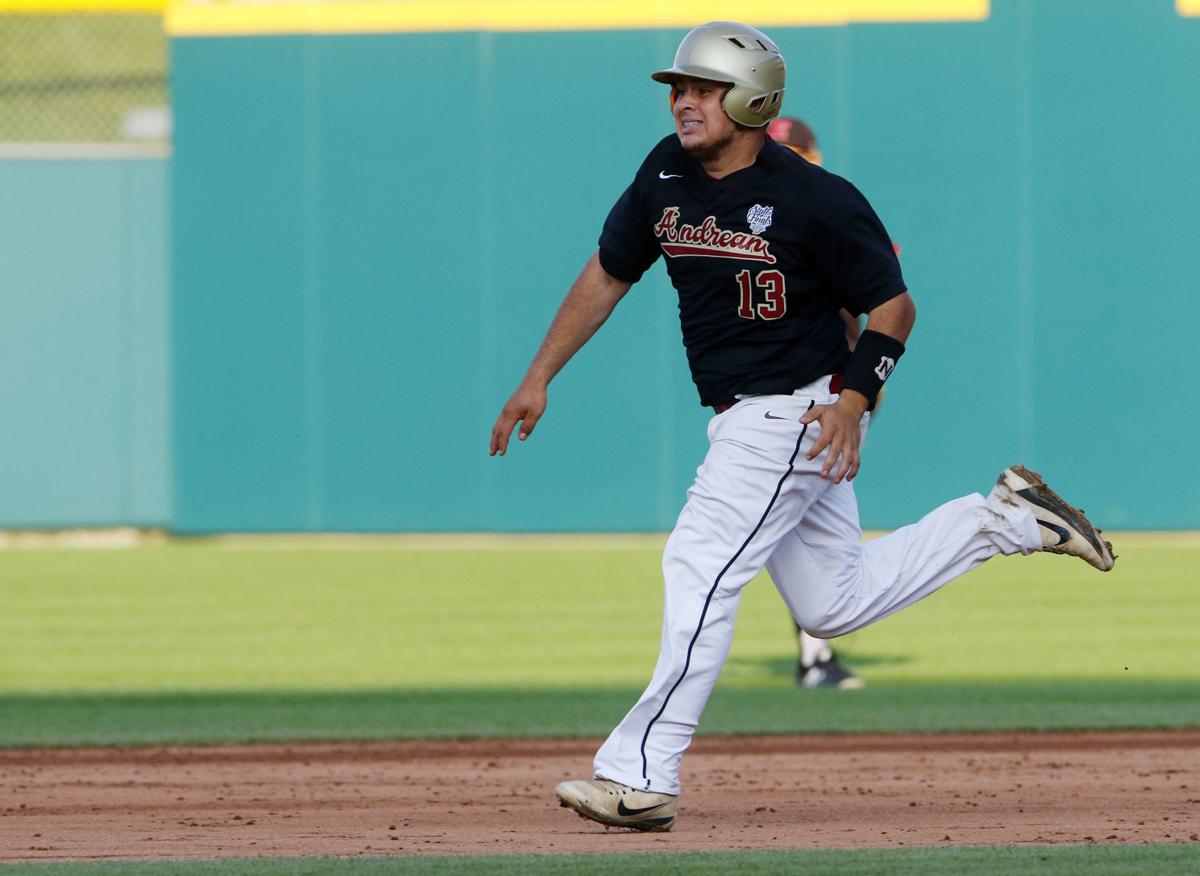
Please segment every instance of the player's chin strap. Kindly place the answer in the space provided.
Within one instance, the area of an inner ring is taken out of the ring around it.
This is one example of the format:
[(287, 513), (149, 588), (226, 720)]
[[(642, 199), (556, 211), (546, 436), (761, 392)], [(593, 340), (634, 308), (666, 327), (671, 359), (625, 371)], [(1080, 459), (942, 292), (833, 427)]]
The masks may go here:
[(905, 349), (904, 343), (890, 336), (868, 328), (859, 338), (845, 372), (842, 385), (843, 389), (852, 389), (863, 394), (869, 400), (868, 411), (875, 407), (878, 394), (893, 371)]

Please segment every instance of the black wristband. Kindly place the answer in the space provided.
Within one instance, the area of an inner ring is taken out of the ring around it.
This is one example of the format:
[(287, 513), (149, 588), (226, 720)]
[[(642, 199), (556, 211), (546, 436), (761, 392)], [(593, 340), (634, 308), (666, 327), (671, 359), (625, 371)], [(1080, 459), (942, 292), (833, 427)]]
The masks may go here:
[(844, 373), (842, 389), (853, 389), (868, 398), (868, 411), (875, 407), (878, 394), (884, 383), (891, 374), (905, 349), (904, 344), (888, 335), (868, 329), (860, 336)]

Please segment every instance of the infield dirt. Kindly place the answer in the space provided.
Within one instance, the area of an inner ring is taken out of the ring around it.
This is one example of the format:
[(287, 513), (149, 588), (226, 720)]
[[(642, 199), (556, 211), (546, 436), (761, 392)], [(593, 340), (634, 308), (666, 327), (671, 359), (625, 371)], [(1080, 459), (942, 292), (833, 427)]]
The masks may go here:
[(1200, 842), (1200, 730), (1165, 732), (845, 736), (699, 737), (684, 762), (684, 789), (676, 828), (665, 835), (605, 829), (556, 806), (554, 783), (588, 775), (596, 740), (546, 740), (269, 745), (146, 749), (15, 750), (0, 751), (0, 861), (595, 852), (886, 847), (970, 844)]

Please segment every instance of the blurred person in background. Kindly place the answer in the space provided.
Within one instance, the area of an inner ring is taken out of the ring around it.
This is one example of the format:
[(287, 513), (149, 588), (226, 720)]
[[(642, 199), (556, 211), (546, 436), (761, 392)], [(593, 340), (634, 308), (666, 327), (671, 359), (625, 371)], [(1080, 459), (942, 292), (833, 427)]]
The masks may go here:
[[(828, 641), (809, 634), (794, 622), (799, 653), (795, 674), (796, 684), (804, 688), (830, 688), (846, 690), (863, 688), (865, 682), (861, 677), (841, 664)], [(768, 125), (768, 136), (817, 166), (822, 166), (822, 157), (815, 134), (804, 121), (793, 117), (778, 117)], [(846, 325), (846, 338), (852, 352), (861, 333), (860, 321), (843, 308), (839, 312)]]

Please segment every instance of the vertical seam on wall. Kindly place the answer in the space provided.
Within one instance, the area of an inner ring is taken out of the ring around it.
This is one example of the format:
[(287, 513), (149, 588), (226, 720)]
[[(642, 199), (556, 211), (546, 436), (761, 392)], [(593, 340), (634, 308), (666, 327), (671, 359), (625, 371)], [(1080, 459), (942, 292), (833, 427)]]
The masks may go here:
[(156, 522), (169, 528), (174, 527), (176, 510), (175, 496), (176, 482), (174, 465), (175, 457), (175, 373), (176, 367), (174, 355), (176, 333), (174, 319), (176, 304), (173, 291), (175, 251), (174, 190), (174, 166), (173, 150), (164, 160), (162, 189), (164, 200), (162, 204), (164, 261), (160, 268), (159, 278), (163, 288), (162, 309), (158, 316), (163, 331), (161, 357), (165, 374), (160, 390), (164, 394), (165, 416), (160, 460), (161, 472), (160, 514)]
[[(497, 337), (499, 321), (498, 297), (497, 236), (502, 223), (497, 214), (497, 143), (495, 71), (495, 34), (483, 31), (476, 36), (478, 101), (476, 132), (478, 168), (480, 179), (477, 217), (479, 289), (480, 299), (478, 336), (479, 376), (476, 389), (482, 391), (482, 412), (498, 411), (504, 399), (497, 375), (505, 373)], [(480, 512), (486, 528), (499, 530), (511, 525), (502, 517), (501, 488), (502, 467), (494, 464), (484, 464), (484, 489), (479, 491)]]
[(1035, 284), (1034, 265), (1035, 243), (1034, 229), (1033, 146), (1033, 5), (1031, 0), (1021, 0), (1018, 10), (1017, 69), (1018, 76), (1016, 149), (1017, 153), (1017, 326), (1018, 342), (1016, 367), (1018, 399), (1017, 403), (1018, 457), (1034, 465), (1035, 386), (1034, 381), (1034, 292)]
[(306, 525), (311, 530), (321, 530), (324, 521), (323, 467), (323, 385), (324, 357), (322, 329), (320, 159), (321, 155), (320, 114), (319, 40), (311, 35), (304, 38), (303, 135), (304, 244), (303, 263), (304, 289), (304, 382), (306, 474)]
[(835, 120), (834, 125), (835, 135), (836, 165), (839, 169), (839, 174), (848, 178), (853, 177), (853, 153), (851, 146), (854, 142), (852, 109), (853, 99), (853, 29), (848, 25), (843, 24), (834, 27), (835, 67), (833, 78)]
[(123, 163), (116, 166), (118, 218), (116, 231), (118, 243), (118, 289), (120, 313), (119, 340), (118, 404), (117, 489), (117, 512), (119, 524), (134, 524), (132, 506), (133, 483), (137, 480), (137, 460), (140, 454), (134, 452), (131, 443), (135, 431), (133, 427), (133, 409), (139, 395), (135, 386), (136, 374), (132, 359), (135, 341), (134, 332), (135, 318), (132, 287), (131, 220), (130, 173), (128, 165)]

